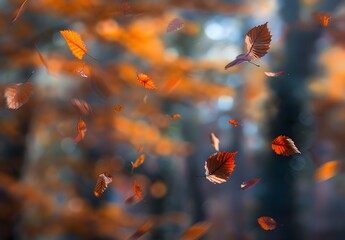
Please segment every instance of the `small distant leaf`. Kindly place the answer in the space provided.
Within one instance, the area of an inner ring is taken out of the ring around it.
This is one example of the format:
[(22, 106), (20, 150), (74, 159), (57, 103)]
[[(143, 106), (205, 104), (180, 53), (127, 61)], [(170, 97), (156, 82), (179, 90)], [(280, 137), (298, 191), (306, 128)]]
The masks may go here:
[(253, 28), (246, 34), (245, 41), (247, 49), (247, 54), (251, 57), (251, 61), (262, 57), (265, 56), (270, 48), (271, 37), (272, 37), (269, 30), (267, 26), (267, 22), (264, 24), (260, 25)]
[(102, 195), (108, 186), (112, 181), (112, 177), (110, 176), (106, 176), (105, 173), (103, 173), (99, 175), (96, 185), (94, 189), (94, 196), (98, 198), (99, 197)]
[(202, 237), (208, 230), (210, 226), (208, 223), (197, 223), (186, 230), (181, 236), (182, 240), (196, 240)]
[(77, 131), (78, 129), (78, 134), (75, 138), (74, 140), (76, 144), (77, 143), (84, 139), (87, 129), (86, 124), (80, 117), (79, 123), (78, 121)]
[(179, 114), (174, 114), (170, 117), (173, 119), (177, 119), (181, 117), (181, 115)]
[(165, 94), (169, 94), (181, 83), (181, 79), (177, 78), (171, 78), (166, 84), (164, 88), (164, 91), (167, 93)]
[(137, 168), (142, 164), (144, 163), (145, 159), (145, 155), (143, 154), (141, 154), (133, 164), (132, 162), (132, 168)]
[(122, 105), (116, 105), (114, 109), (116, 111), (114, 112), (118, 112), (122, 111), (123, 107)]
[(325, 181), (335, 176), (338, 172), (339, 165), (339, 161), (329, 161), (320, 166), (316, 171), (314, 176), (315, 180), (320, 181)]
[(279, 71), (281, 72), (264, 72), (266, 76), (271, 77), (275, 77), (285, 74), (285, 72), (283, 71)]
[(151, 220), (148, 220), (145, 224), (138, 229), (137, 230), (136, 232), (131, 235), (128, 239), (129, 240), (136, 240), (138, 239), (146, 233), (151, 230), (151, 228), (155, 225), (155, 221)]
[(131, 204), (139, 202), (142, 198), (142, 190), (140, 186), (135, 183), (137, 182), (134, 182), (133, 185), (133, 190), (134, 194), (126, 199), (125, 202), (127, 204)]
[(259, 217), (257, 220), (260, 226), (265, 230), (271, 230), (275, 229), (277, 224), (276, 225), (276, 221), (272, 218), (267, 216), (262, 216), (264, 217)]
[(241, 183), (241, 189), (244, 190), (248, 189), (252, 187), (258, 183), (261, 179), (260, 178), (257, 178), (247, 181)]
[(156, 87), (154, 83), (151, 78), (146, 75), (147, 74), (140, 73), (138, 75), (137, 73), (137, 78), (140, 83), (146, 88), (152, 90), (156, 89)]
[(132, 10), (131, 5), (130, 5), (128, 0), (122, 0), (121, 3), (121, 10), (123, 14), (123, 15), (128, 16), (128, 15), (132, 15), (133, 11)]
[(210, 136), (211, 143), (215, 150), (218, 151), (219, 151), (219, 145), (220, 141), (219, 140), (215, 135), (214, 133), (211, 133)]
[(33, 86), (31, 82), (26, 82), (28, 83), (21, 83), (13, 85), (7, 86), (4, 93), (4, 97), (6, 98), (7, 107), (10, 109), (17, 109), (19, 108), (27, 102), (31, 96), (33, 92)]
[(36, 46), (36, 50), (40, 59), (42, 63), (46, 68), (48, 71), (49, 73), (49, 68), (47, 63), (40, 51), (39, 51), (37, 47)]
[(144, 104), (148, 104), (147, 103), (148, 96), (146, 94), (143, 99)]
[(138, 146), (137, 150), (138, 152), (142, 152), (144, 148), (143, 147), (141, 144), (140, 146)]
[(73, 55), (77, 58), (81, 60), (86, 53), (87, 55), (87, 49), (79, 34), (77, 32), (70, 30), (64, 30), (60, 31), (60, 32), (62, 36), (63, 36), (67, 43)]
[(206, 173), (205, 171), (206, 178), (210, 181), (215, 184), (218, 184), (226, 182), (228, 178), (229, 178), (233, 171), (235, 166), (235, 160), (234, 158), (237, 153), (238, 152), (218, 152), (213, 154), (212, 154), (205, 163), (205, 167)]
[(16, 9), (13, 19), (12, 17), (12, 23), (14, 23), (17, 19), (18, 21), (18, 19), (22, 13), (25, 8), (26, 4), (27, 4), (28, 0), (25, 0), (25, 2), (24, 0), (18, 9)]
[(314, 12), (313, 15), (314, 18), (321, 26), (326, 27), (330, 24), (329, 23), (331, 16), (327, 14), (320, 12)]
[(286, 136), (281, 136), (283, 135), (277, 137), (277, 138), (272, 141), (272, 148), (276, 154), (286, 156), (290, 156), (300, 152), (295, 145), (292, 139)]
[(90, 115), (92, 112), (92, 110), (90, 106), (86, 101), (79, 99), (74, 98), (74, 99), (71, 100), (72, 105), (76, 107), (80, 112), (81, 114), (86, 115)]
[(239, 124), (236, 120), (232, 119), (228, 121), (229, 123), (236, 127), (240, 125)]
[(168, 24), (167, 29), (166, 31), (168, 32), (177, 31), (183, 28), (184, 27), (184, 23), (183, 20), (182, 20), (178, 18), (175, 18)]

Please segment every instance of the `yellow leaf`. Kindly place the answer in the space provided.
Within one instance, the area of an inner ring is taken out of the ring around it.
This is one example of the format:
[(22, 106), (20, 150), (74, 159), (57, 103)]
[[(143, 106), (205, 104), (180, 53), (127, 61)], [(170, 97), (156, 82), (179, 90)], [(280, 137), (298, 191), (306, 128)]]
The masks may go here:
[(73, 55), (77, 58), (81, 60), (83, 58), (84, 54), (87, 54), (87, 49), (79, 34), (77, 32), (70, 30), (62, 30), (64, 31), (60, 31), (60, 32), (66, 41)]

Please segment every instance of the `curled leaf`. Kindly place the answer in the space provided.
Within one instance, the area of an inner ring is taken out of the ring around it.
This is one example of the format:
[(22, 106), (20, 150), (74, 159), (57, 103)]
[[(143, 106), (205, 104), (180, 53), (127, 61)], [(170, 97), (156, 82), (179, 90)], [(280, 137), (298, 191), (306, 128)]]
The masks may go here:
[(69, 47), (73, 55), (77, 58), (81, 60), (86, 53), (87, 55), (87, 49), (79, 34), (77, 32), (70, 30), (64, 30), (60, 31), (60, 32), (62, 36), (63, 36)]
[(241, 189), (244, 190), (245, 190), (252, 187), (258, 183), (261, 179), (260, 178), (257, 178), (247, 181), (241, 183)]
[(210, 136), (211, 143), (215, 150), (218, 151), (219, 151), (219, 145), (220, 141), (219, 140), (215, 135), (214, 133), (211, 133)]
[(94, 189), (94, 196), (98, 198), (99, 197), (102, 195), (108, 186), (112, 181), (112, 177), (110, 176), (106, 176), (105, 173), (103, 173), (99, 175), (98, 178), (96, 185)]
[(183, 20), (182, 20), (178, 18), (175, 18), (168, 24), (167, 29), (166, 31), (168, 32), (177, 31), (183, 28), (184, 27), (184, 23)]
[(276, 154), (286, 156), (290, 156), (300, 152), (295, 145), (292, 139), (286, 136), (280, 135), (282, 136), (279, 136), (272, 141), (272, 148)]
[(320, 166), (316, 171), (314, 176), (315, 180), (320, 181), (325, 181), (333, 177), (337, 174), (339, 166), (339, 161), (329, 161)]
[(240, 125), (239, 124), (236, 120), (232, 119), (228, 121), (229, 123), (236, 127)]
[(146, 88), (152, 90), (156, 89), (156, 87), (154, 83), (150, 77), (148, 77), (148, 75), (142, 73), (138, 73), (137, 76), (138, 81)]
[(33, 92), (33, 86), (31, 82), (26, 82), (28, 83), (21, 83), (13, 85), (7, 86), (4, 93), (4, 97), (6, 98), (7, 107), (10, 109), (17, 109), (19, 108), (27, 102), (31, 96)]
[(181, 236), (182, 240), (196, 240), (202, 237), (208, 230), (210, 226), (210, 224), (206, 223), (202, 222), (204, 223), (199, 223), (195, 224), (187, 229)]
[(257, 220), (260, 226), (265, 230), (271, 230), (275, 229), (277, 224), (276, 225), (276, 221), (272, 218), (267, 216), (261, 216), (263, 217), (259, 217)]
[(327, 14), (320, 12), (314, 12), (313, 15), (314, 18), (321, 26), (326, 27), (330, 24), (329, 23), (331, 16)]
[(143, 154), (141, 154), (134, 163), (132, 161), (132, 168), (137, 168), (142, 164), (143, 164), (145, 159), (145, 155)]
[(12, 19), (12, 23), (14, 23), (17, 19), (18, 21), (18, 19), (24, 10), (26, 5), (28, 1), (29, 0), (24, 0), (26, 1), (23, 1), (19, 8), (15, 11), (14, 17)]
[(271, 77), (275, 77), (285, 74), (285, 72), (283, 71), (279, 71), (281, 72), (264, 72), (266, 76)]
[(92, 110), (90, 106), (86, 101), (79, 99), (74, 98), (74, 99), (71, 100), (72, 105), (76, 107), (80, 112), (80, 113), (84, 115), (88, 115), (92, 113)]
[(233, 171), (235, 166), (235, 160), (234, 158), (237, 153), (238, 152), (218, 152), (209, 156), (209, 157), (205, 163), (205, 167), (206, 173), (205, 171), (206, 178), (210, 181), (215, 184), (217, 183), (218, 184), (226, 182), (228, 178), (229, 178)]
[(74, 140), (76, 144), (77, 143), (80, 142), (85, 137), (87, 129), (86, 123), (80, 118), (79, 123), (78, 121), (77, 131), (78, 129), (78, 134), (75, 138)]

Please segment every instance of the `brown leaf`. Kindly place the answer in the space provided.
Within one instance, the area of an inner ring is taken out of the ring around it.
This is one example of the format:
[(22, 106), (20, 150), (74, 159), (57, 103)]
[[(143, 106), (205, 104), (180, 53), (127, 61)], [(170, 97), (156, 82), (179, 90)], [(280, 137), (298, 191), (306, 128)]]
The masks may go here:
[(293, 140), (286, 136), (281, 136), (283, 135), (279, 136), (275, 139), (272, 142), (272, 148), (275, 152), (276, 154), (286, 156), (290, 156), (300, 152), (295, 145), (293, 141)]
[(74, 98), (74, 99), (71, 100), (72, 105), (76, 107), (80, 112), (80, 113), (84, 115), (88, 115), (92, 113), (92, 110), (90, 106), (86, 101), (79, 99)]
[(146, 233), (151, 230), (151, 228), (155, 225), (155, 221), (153, 220), (148, 220), (145, 224), (138, 229), (137, 230), (136, 232), (131, 235), (128, 239), (129, 240), (136, 240), (138, 239)]
[(138, 81), (146, 88), (152, 90), (156, 89), (156, 87), (154, 83), (150, 77), (148, 77), (148, 75), (142, 73), (138, 73), (137, 76)]
[(220, 141), (219, 140), (215, 135), (214, 133), (211, 133), (210, 136), (211, 143), (215, 150), (218, 151), (219, 151), (219, 145)]
[(122, 111), (123, 107), (122, 105), (116, 105), (114, 109), (116, 111), (114, 112), (118, 112)]
[(132, 168), (137, 168), (142, 164), (143, 164), (145, 159), (145, 155), (143, 154), (141, 154), (134, 163), (132, 161)]
[(266, 55), (268, 50), (270, 49), (271, 35), (266, 22), (265, 24), (257, 26), (253, 28), (246, 34), (245, 41), (247, 49), (247, 55), (249, 55), (252, 61), (253, 60), (254, 60), (262, 57)]
[(260, 226), (265, 230), (272, 230), (276, 228), (276, 222), (273, 218), (266, 216), (261, 216), (263, 217), (259, 217), (257, 220)]
[(210, 226), (208, 223), (199, 223), (195, 224), (189, 228), (183, 233), (182, 232), (181, 238), (184, 240), (196, 240), (203, 236), (208, 230)]
[(12, 23), (14, 23), (17, 19), (18, 21), (18, 19), (22, 13), (25, 8), (26, 4), (27, 4), (28, 0), (25, 0), (25, 2), (24, 0), (18, 9), (16, 9), (13, 19), (12, 17)]
[(335, 176), (338, 172), (339, 165), (339, 161), (329, 161), (320, 166), (316, 171), (314, 176), (315, 180), (320, 181), (325, 181)]
[(64, 30), (60, 31), (60, 32), (62, 36), (63, 36), (67, 43), (73, 55), (77, 58), (81, 60), (86, 53), (87, 55), (87, 49), (79, 34), (77, 32), (70, 30)]
[(19, 108), (27, 102), (31, 96), (33, 92), (33, 86), (31, 82), (26, 82), (28, 83), (21, 83), (13, 85), (7, 86), (4, 93), (4, 97), (6, 98), (7, 107), (10, 109), (17, 109)]
[(234, 158), (237, 153), (238, 152), (218, 152), (213, 154), (212, 154), (205, 163), (206, 177), (208, 180), (215, 184), (217, 183), (218, 184), (226, 182), (228, 178), (229, 178), (233, 171), (235, 166), (235, 160)]
[(105, 173), (103, 173), (99, 175), (96, 185), (94, 189), (94, 196), (98, 198), (99, 197), (102, 195), (108, 186), (112, 181), (112, 177), (110, 176), (106, 176)]
[(281, 72), (264, 72), (266, 76), (271, 77), (275, 77), (285, 74), (285, 72), (283, 71), (279, 71)]
[(175, 18), (168, 24), (167, 29), (166, 31), (168, 32), (177, 31), (183, 28), (184, 27), (184, 23), (183, 20), (182, 20), (178, 18)]
[(78, 121), (77, 131), (78, 129), (78, 134), (75, 138), (74, 140), (76, 144), (77, 143), (80, 142), (85, 137), (87, 129), (86, 123), (80, 118), (79, 123)]
[(241, 183), (241, 189), (244, 190), (245, 190), (252, 187), (258, 183), (261, 179), (260, 178), (257, 178), (247, 181)]

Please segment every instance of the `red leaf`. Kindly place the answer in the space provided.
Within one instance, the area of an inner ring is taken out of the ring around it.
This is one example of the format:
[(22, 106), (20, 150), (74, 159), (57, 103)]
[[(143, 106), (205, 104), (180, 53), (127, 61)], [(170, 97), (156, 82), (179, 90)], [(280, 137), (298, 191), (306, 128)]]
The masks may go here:
[(100, 197), (104, 192), (108, 186), (112, 181), (112, 177), (110, 176), (106, 176), (105, 173), (103, 173), (99, 175), (96, 185), (94, 189), (94, 196), (96, 197)]
[(247, 55), (249, 55), (252, 61), (253, 60), (254, 60), (262, 57), (267, 54), (267, 52), (270, 48), (271, 37), (272, 37), (269, 30), (267, 26), (267, 21), (265, 24), (257, 26), (253, 28), (246, 34), (245, 41), (247, 49)]
[(266, 76), (271, 77), (275, 77), (285, 74), (285, 72), (283, 71), (279, 71), (281, 72), (264, 72)]
[(279, 136), (275, 139), (272, 142), (272, 148), (275, 152), (276, 154), (286, 156), (290, 156), (300, 152), (295, 145), (293, 141), (293, 140), (286, 136), (281, 136), (283, 135)]
[(29, 0), (25, 0), (15, 12), (14, 17), (12, 19), (12, 23), (13, 23), (18, 19), (25, 8), (26, 4), (28, 1)]
[(240, 124), (236, 121), (237, 120), (232, 119), (228, 121), (229, 123), (236, 127)]
[(327, 14), (320, 12), (314, 12), (313, 15), (314, 18), (321, 26), (326, 27), (328, 26), (330, 18), (331, 18), (331, 16)]
[(86, 123), (80, 118), (79, 123), (78, 121), (77, 131), (78, 129), (78, 134), (75, 138), (74, 140), (76, 144), (77, 143), (80, 142), (85, 137), (87, 129)]
[(258, 183), (261, 179), (260, 178), (257, 178), (247, 181), (241, 183), (241, 189), (244, 190), (245, 190), (252, 187)]
[(6, 99), (7, 107), (10, 109), (17, 109), (19, 108), (27, 102), (31, 96), (33, 92), (33, 86), (31, 82), (26, 82), (28, 83), (21, 83), (13, 85), (6, 87), (5, 91), (4, 96)]
[(131, 204), (139, 202), (142, 198), (142, 188), (134, 182), (133, 184), (133, 188), (134, 194), (126, 199), (125, 202), (127, 204)]
[(259, 217), (257, 220), (260, 226), (265, 230), (272, 230), (276, 228), (276, 222), (273, 218), (266, 216), (262, 216), (264, 217)]
[(177, 18), (175, 18), (168, 24), (167, 29), (166, 31), (168, 32), (177, 31), (183, 28), (184, 27), (184, 23), (181, 19)]
[(177, 119), (181, 117), (181, 115), (179, 114), (174, 114), (170, 117), (173, 119)]
[(206, 178), (210, 181), (215, 184), (217, 183), (218, 184), (226, 182), (228, 178), (229, 178), (233, 171), (235, 166), (235, 160), (234, 158), (237, 153), (238, 152), (219, 152), (213, 154), (209, 156), (208, 160), (205, 162)]

